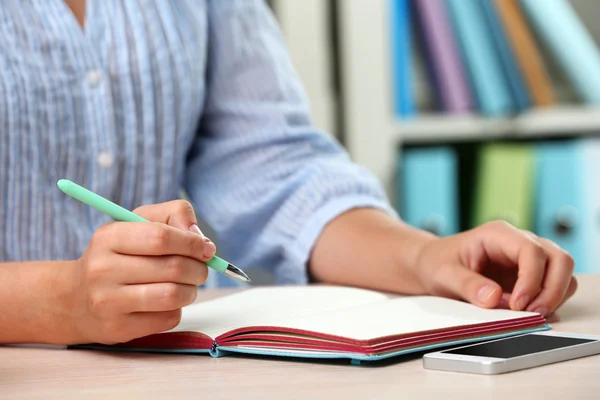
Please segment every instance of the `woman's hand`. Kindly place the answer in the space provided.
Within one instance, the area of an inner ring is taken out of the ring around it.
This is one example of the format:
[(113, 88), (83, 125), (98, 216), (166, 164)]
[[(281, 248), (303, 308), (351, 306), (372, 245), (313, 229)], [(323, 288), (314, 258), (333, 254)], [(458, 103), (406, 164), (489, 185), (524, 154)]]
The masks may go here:
[(534, 311), (546, 316), (553, 312), (575, 293), (578, 283), (573, 275), (574, 263), (571, 256), (552, 242), (546, 239), (540, 238), (529, 232), (520, 230), (504, 222), (492, 222), (453, 236), (433, 240), (424, 245), (419, 253), (415, 267), (415, 272), (426, 291), (430, 294), (461, 299), (486, 308), (509, 307), (514, 310)]
[(536, 311), (545, 316), (549, 315), (574, 294), (577, 288), (577, 281), (573, 275), (574, 265), (572, 257), (552, 242), (516, 228), (504, 222), (492, 222), (452, 236), (438, 237), (397, 220), (380, 211), (366, 208), (352, 210), (337, 217), (326, 226), (312, 251), (308, 270), (314, 279), (323, 282), (361, 287), (410, 295), (436, 295), (464, 300), (486, 308), (502, 307), (517, 310)]
[(192, 303), (196, 299), (197, 287), (205, 282), (208, 272), (205, 262), (215, 254), (215, 245), (200, 232), (192, 206), (186, 201), (175, 201), (167, 203), (147, 206), (136, 209), (135, 213), (153, 222), (147, 223), (113, 222), (105, 225), (96, 231), (86, 251), (76, 262), (72, 263), (73, 285), (72, 293), (63, 306), (63, 313), (70, 317), (75, 336), (70, 342), (85, 343), (92, 342), (110, 344), (121, 342), (171, 329), (179, 324), (181, 316), (181, 308)]

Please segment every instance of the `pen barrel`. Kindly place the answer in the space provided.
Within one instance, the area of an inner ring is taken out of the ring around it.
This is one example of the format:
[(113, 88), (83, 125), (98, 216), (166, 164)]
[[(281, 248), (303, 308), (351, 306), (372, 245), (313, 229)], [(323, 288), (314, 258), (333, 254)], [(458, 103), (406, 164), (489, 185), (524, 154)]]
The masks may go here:
[(117, 221), (132, 222), (149, 222), (149, 221), (140, 216), (129, 211), (117, 205), (109, 209), (103, 210), (101, 204), (96, 208), (110, 216)]
[(213, 269), (221, 273), (223, 273), (227, 270), (229, 263), (226, 261), (222, 259), (217, 256), (214, 256), (213, 258), (206, 262), (207, 265)]

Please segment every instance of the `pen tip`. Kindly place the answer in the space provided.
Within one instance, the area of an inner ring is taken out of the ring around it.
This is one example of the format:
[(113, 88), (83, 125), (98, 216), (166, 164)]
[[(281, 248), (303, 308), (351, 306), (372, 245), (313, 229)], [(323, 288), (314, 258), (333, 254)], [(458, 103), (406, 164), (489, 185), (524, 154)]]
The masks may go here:
[(243, 282), (250, 283), (251, 279), (240, 269), (234, 265), (230, 263), (229, 263), (225, 273), (227, 275)]

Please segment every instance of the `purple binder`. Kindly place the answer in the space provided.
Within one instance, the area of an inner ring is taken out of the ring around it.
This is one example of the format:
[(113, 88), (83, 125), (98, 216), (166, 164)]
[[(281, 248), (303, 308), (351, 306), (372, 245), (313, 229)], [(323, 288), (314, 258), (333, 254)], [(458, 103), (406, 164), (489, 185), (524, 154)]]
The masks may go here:
[(440, 108), (444, 111), (455, 114), (467, 112), (473, 110), (473, 100), (465, 69), (445, 5), (444, 0), (414, 0), (415, 13), (418, 20), (419, 27), (425, 47), (425, 52), (428, 59), (429, 68), (438, 97)]

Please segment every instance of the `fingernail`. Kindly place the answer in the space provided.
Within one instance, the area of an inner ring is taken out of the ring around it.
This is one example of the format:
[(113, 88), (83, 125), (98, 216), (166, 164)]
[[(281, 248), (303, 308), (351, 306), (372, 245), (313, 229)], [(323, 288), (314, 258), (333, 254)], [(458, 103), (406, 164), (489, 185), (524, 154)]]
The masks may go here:
[(519, 311), (524, 310), (528, 304), (530, 299), (528, 295), (523, 295), (517, 300), (516, 304), (518, 312)]
[(216, 247), (214, 243), (213, 242), (209, 240), (210, 241), (205, 241), (204, 249), (203, 251), (203, 255), (207, 260), (211, 259), (214, 255), (216, 251)]
[(546, 316), (546, 315), (548, 312), (547, 308), (543, 306), (540, 306), (534, 310), (534, 312), (540, 314), (542, 316)]
[(487, 304), (496, 289), (494, 286), (486, 285), (481, 288), (478, 292), (478, 296), (477, 296), (479, 301), (484, 304)]
[(199, 235), (204, 238), (204, 236), (197, 224), (193, 224), (187, 229), (190, 231)]

